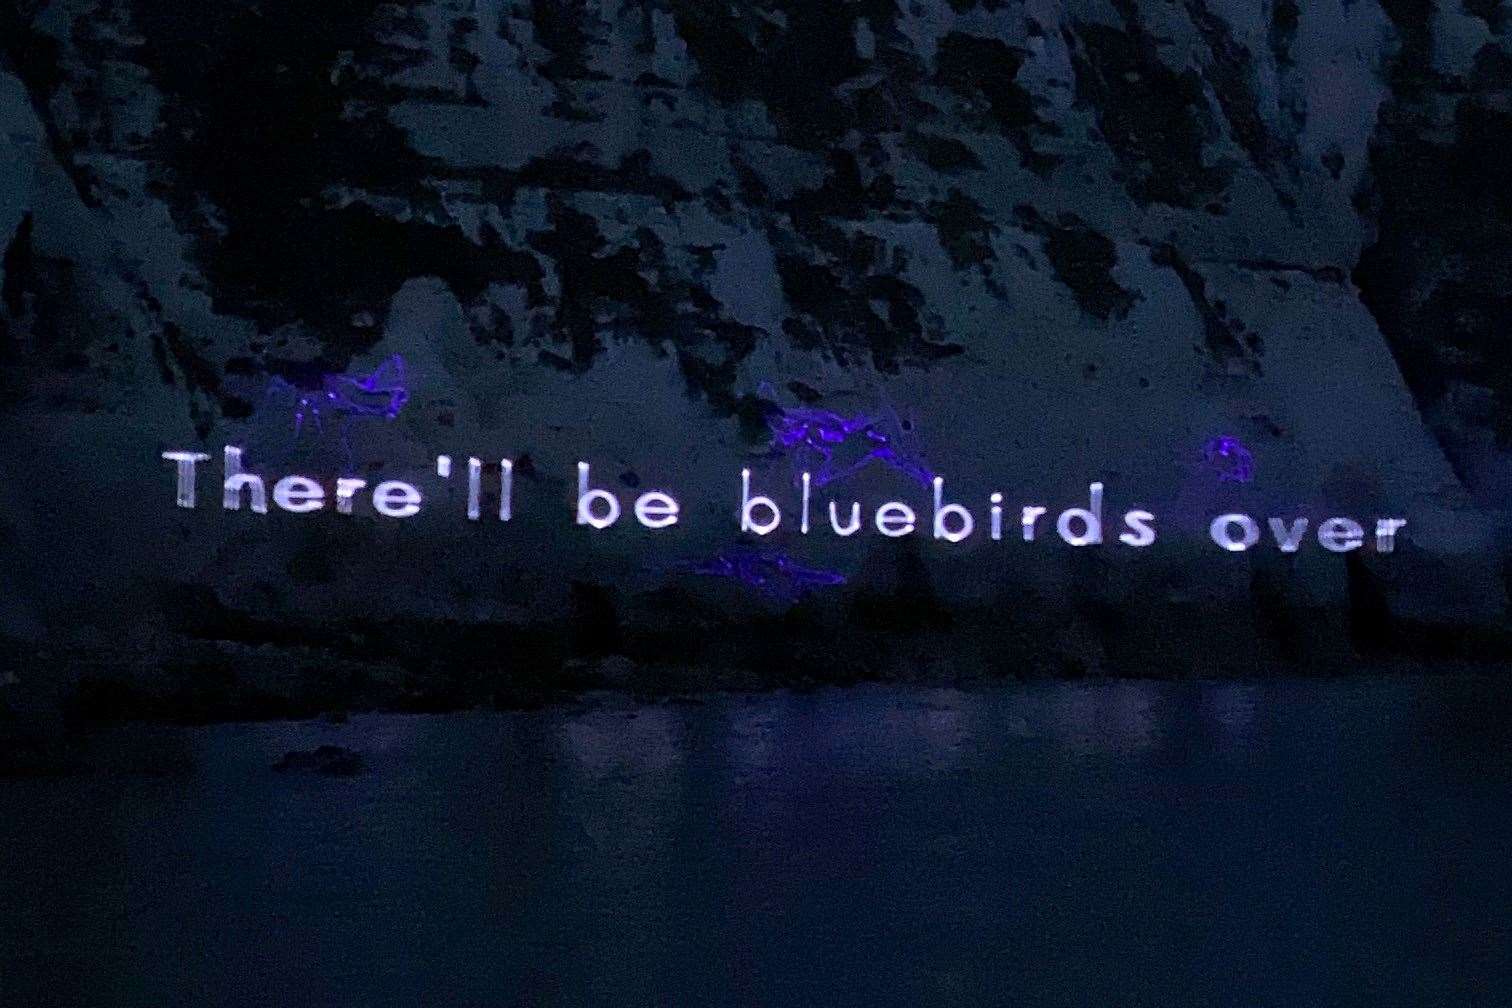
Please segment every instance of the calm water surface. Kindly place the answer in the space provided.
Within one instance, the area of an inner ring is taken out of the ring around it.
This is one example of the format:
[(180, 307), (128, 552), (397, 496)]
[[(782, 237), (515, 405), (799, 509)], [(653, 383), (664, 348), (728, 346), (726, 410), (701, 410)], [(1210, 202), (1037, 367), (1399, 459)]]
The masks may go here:
[[(548, 712), (356, 717), (344, 725), (314, 722), (123, 730), (99, 742), (93, 770), (63, 779), (0, 782), (0, 1005), (36, 1005), (979, 1005), (1512, 1005), (1512, 679), (1427, 677), (1245, 684), (1049, 683), (968, 691), (875, 687), (646, 706), (611, 696)], [(352, 778), (273, 773), (269, 766), (287, 750), (343, 744), (364, 754), (367, 771)]]

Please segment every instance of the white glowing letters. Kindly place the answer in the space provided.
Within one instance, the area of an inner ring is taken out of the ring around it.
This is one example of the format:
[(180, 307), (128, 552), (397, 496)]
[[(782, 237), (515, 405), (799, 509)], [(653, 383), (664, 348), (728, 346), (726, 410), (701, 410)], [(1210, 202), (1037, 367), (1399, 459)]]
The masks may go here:
[[(963, 541), (971, 535), (975, 524), (971, 511), (957, 503), (943, 504), (944, 489), (944, 479), (936, 476), (933, 481), (934, 501), (934, 513), (933, 530), (935, 539), (943, 539), (953, 543)], [(948, 527), (947, 520), (954, 518), (957, 527), (953, 530)]]
[[(1089, 507), (1071, 507), (1059, 513), (1055, 523), (1056, 531), (1067, 544), (1077, 547), (1103, 543), (1103, 483), (1095, 482), (1089, 485)], [(932, 478), (933, 510), (928, 526), (932, 538), (953, 544), (968, 540), (977, 530), (976, 518), (970, 508), (959, 502), (946, 503), (945, 480), (941, 477)], [(770, 535), (782, 525), (783, 509), (771, 496), (753, 492), (753, 475), (748, 468), (741, 471), (740, 531), (760, 536)], [(874, 528), (883, 536), (896, 538), (914, 534), (920, 521), (914, 508), (905, 502), (891, 501), (881, 504), (873, 514)], [(1155, 542), (1154, 513), (1137, 508), (1126, 513), (1123, 519), (1128, 530), (1118, 536), (1121, 543), (1139, 549)], [(848, 515), (842, 523), (843, 505), (832, 499), (826, 504), (830, 527), (836, 536), (849, 537), (860, 530), (862, 523), (862, 503), (850, 501)], [(806, 472), (800, 475), (799, 533), (809, 534), (812, 499), (812, 476)], [(1021, 510), (1022, 540), (1035, 541), (1039, 519), (1049, 513), (1046, 507), (1031, 504)], [(995, 492), (989, 496), (989, 538), (1002, 540), (1003, 494)]]
[[(1262, 538), (1259, 524), (1249, 514), (1230, 513), (1216, 516), (1210, 524), (1209, 534), (1214, 543), (1229, 552), (1245, 552), (1258, 544)], [(1331, 517), (1318, 524), (1316, 534), (1320, 546), (1329, 552), (1346, 553), (1362, 548), (1366, 543), (1365, 528), (1358, 522), (1348, 517)], [(1267, 522), (1271, 536), (1277, 548), (1284, 553), (1297, 553), (1306, 535), (1309, 519), (1301, 517), (1292, 520), (1270, 517)], [(1381, 518), (1376, 520), (1374, 537), (1376, 550), (1381, 553), (1395, 552), (1395, 535), (1407, 525), (1405, 519)]]
[[(242, 449), (226, 445), (223, 458), (222, 506), (227, 510), (241, 510), (244, 504), (254, 513), (267, 514), (269, 509), (267, 487), (263, 476), (244, 470)], [(272, 490), (272, 501), (281, 511), (302, 514), (322, 510), (327, 504), (327, 490), (314, 478), (291, 474), (277, 481)], [(388, 517), (405, 518), (418, 513), (423, 499), (420, 490), (407, 482), (392, 480), (378, 484), (372, 491), (371, 499), (374, 512)], [(176, 464), (176, 502), (179, 507), (192, 508), (196, 506), (197, 465), (210, 459), (210, 455), (199, 452), (170, 451), (162, 453), (162, 458)], [(342, 477), (335, 481), (336, 512), (351, 515), (356, 492), (368, 486), (366, 480)]]
[[(366, 479), (339, 477), (331, 489), (312, 477), (288, 474), (268, 487), (263, 476), (246, 469), (241, 448), (224, 447), (222, 505), (225, 510), (268, 514), (270, 500), (279, 511), (302, 515), (326, 509), (333, 501), (336, 514), (353, 515), (364, 492), (376, 515), (403, 520), (419, 513), (426, 499), (418, 486), (401, 480), (386, 480), (369, 489)], [(805, 537), (826, 521), (833, 536), (852, 537), (867, 526), (883, 537), (898, 538), (919, 534), (951, 545), (966, 542), (979, 534), (978, 516), (969, 504), (949, 495), (944, 477), (930, 478), (931, 498), (917, 507), (904, 501), (886, 501), (864, 514), (861, 501), (814, 500), (814, 476), (804, 471), (798, 481), (796, 532)], [(680, 524), (680, 502), (667, 490), (647, 490), (624, 504), (616, 492), (593, 485), (590, 463), (578, 461), (574, 523), (600, 531), (616, 525), (628, 510), (643, 529), (662, 530)], [(1087, 488), (1086, 506), (1075, 505), (1055, 513), (1046, 505), (1027, 504), (1017, 510), (1019, 537), (1025, 542), (1057, 537), (1071, 547), (1101, 546), (1113, 534), (1104, 517), (1105, 484), (1093, 481)], [(1241, 554), (1268, 542), (1284, 554), (1300, 551), (1310, 531), (1307, 517), (1259, 519), (1236, 511), (1213, 517), (1206, 528), (1211, 541), (1224, 551)], [(1319, 547), (1331, 553), (1348, 553), (1373, 545), (1379, 553), (1394, 553), (1397, 534), (1408, 524), (1401, 518), (1378, 518), (1372, 529), (1353, 518), (1337, 516), (1324, 519), (1311, 529)], [(757, 487), (751, 469), (741, 469), (738, 524), (739, 532), (763, 538), (783, 528), (787, 503)], [(175, 501), (182, 508), (195, 508), (198, 467), (212, 457), (201, 451), (164, 451), (161, 457), (175, 465)], [(1155, 513), (1134, 508), (1124, 512), (1117, 542), (1140, 550), (1157, 542)], [(466, 518), (478, 522), (484, 511), (484, 462), (469, 456), (466, 466)], [(989, 494), (985, 538), (999, 542), (1015, 518), (1001, 491)], [(513, 462), (504, 458), (499, 462), (497, 518), (507, 523), (513, 516)], [(436, 456), (435, 476), (449, 482), (454, 472), (451, 456)]]
[[(591, 472), (589, 462), (578, 462), (578, 491), (576, 509), (576, 523), (598, 529), (604, 529), (614, 525), (621, 515), (621, 506), (617, 495), (610, 491), (591, 487)], [(651, 491), (640, 495), (632, 508), (637, 519), (645, 528), (658, 529), (670, 527), (678, 522), (680, 507), (671, 495), (661, 491)]]

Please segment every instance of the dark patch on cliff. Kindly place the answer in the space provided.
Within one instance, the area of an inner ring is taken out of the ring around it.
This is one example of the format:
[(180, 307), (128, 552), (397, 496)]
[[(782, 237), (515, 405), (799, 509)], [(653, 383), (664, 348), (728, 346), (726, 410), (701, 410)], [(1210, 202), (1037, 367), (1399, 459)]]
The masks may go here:
[[(0, 287), (0, 303), (9, 317), (19, 323), (29, 335), (27, 346), (57, 361), (77, 358), (102, 323), (90, 305), (81, 273), (74, 262), (68, 259), (39, 254), (34, 247), (32, 231), (28, 227), (23, 235), (18, 232), (8, 251), (12, 257), (6, 267), (6, 283)], [(12, 349), (21, 350), (18, 343)]]
[(677, 203), (691, 198), (691, 194), (676, 180), (653, 170), (651, 151), (643, 148), (624, 154), (617, 165), (610, 167), (593, 160), (599, 153), (589, 145), (581, 144), (568, 153), (559, 152), (530, 158), (519, 170), (492, 168), (469, 168), (451, 171), (454, 177), (478, 179), (484, 200), (507, 210), (521, 188), (537, 188), (561, 192), (594, 192), (621, 195), (636, 195), (654, 198), (669, 210)]
[(552, 194), (548, 199), (550, 230), (531, 233), (528, 239), (531, 246), (555, 263), (561, 291), (556, 326), (565, 333), (571, 356), (565, 363), (576, 369), (586, 369), (604, 346), (599, 337), (600, 326), (612, 325), (612, 318), (603, 317), (618, 305), (623, 321), (652, 326), (663, 311), (654, 302), (654, 291), (640, 272), (640, 255), (630, 246), (610, 250), (594, 219), (568, 206), (565, 200)]
[(213, 364), (197, 352), (180, 328), (171, 323), (164, 323), (162, 329), (165, 344), (182, 371), (190, 388), (200, 389), (212, 395), (220, 391), (220, 374)]
[(35, 26), (32, 22), (35, 15), (24, 13), (18, 4), (0, 4), (0, 51), (6, 59), (4, 69), (14, 72), (26, 87), (32, 98), (33, 108), (45, 102), (66, 78), (60, 64), (61, 46), (58, 40)]
[(982, 207), (959, 189), (951, 189), (946, 199), (934, 201), (927, 206), (925, 216), (935, 226), (941, 245), (957, 269), (966, 269), (976, 266), (989, 274), (994, 255), (990, 238), (997, 228), (985, 217)]
[[(696, 0), (669, 0), (679, 35), (698, 66), (697, 86), (721, 103), (732, 105), (749, 100), (764, 105), (782, 141), (810, 149), (824, 146), (852, 128), (874, 129), (894, 117), (896, 105), (913, 101), (904, 93), (907, 77), (918, 75), (904, 37), (893, 28), (898, 14), (892, 0), (869, 0), (845, 5), (779, 0), (760, 6), (728, 7)], [(845, 93), (838, 86), (863, 74), (871, 65), (857, 55), (853, 40), (857, 20), (865, 18), (877, 41), (877, 61), (890, 70), (888, 86)]]
[[(759, 333), (722, 317), (715, 299), (642, 227), (632, 247), (610, 248), (589, 207), (573, 209), (572, 192), (653, 198), (667, 210), (696, 197), (672, 176), (656, 172), (649, 149), (634, 150), (609, 163), (588, 143), (534, 156), (518, 168), (455, 166), (417, 154), (386, 115), (397, 101), (456, 102), (442, 87), (399, 85), (395, 77), (426, 62), (431, 26), (415, 13), (366, 0), (336, 0), (315, 14), (291, 0), (184, 8), (161, 0), (133, 0), (127, 22), (144, 40), (125, 49), (91, 33), (85, 60), (119, 59), (142, 65), (164, 98), (160, 127), (149, 142), (150, 192), (168, 201), (180, 230), (190, 236), (216, 310), (253, 319), (263, 332), (290, 325), (317, 339), (321, 368), (339, 372), (381, 338), (383, 308), (406, 279), (438, 276), (468, 309), (494, 284), (522, 288), (528, 309), (553, 308), (565, 353), (546, 345), (542, 361), (575, 370), (591, 366), (605, 339), (638, 336), (673, 349), (691, 389), (726, 413), (736, 410), (735, 366), (752, 348)], [(838, 9), (794, 2), (733, 13), (674, 3), (676, 20), (701, 70), (695, 85), (732, 104), (749, 99), (765, 106), (786, 142), (830, 151), (831, 171), (824, 185), (774, 209), (757, 174), (736, 168), (747, 203), (792, 214), (793, 226), (776, 237), (793, 263), (808, 261), (833, 279), (827, 290), (844, 303), (832, 309), (809, 300), (789, 326), (805, 345), (852, 346), (884, 367), (926, 363), (960, 350), (934, 340), (921, 316), (924, 296), (900, 277), (901, 255), (883, 263), (876, 241), (835, 226), (835, 220), (907, 219), (919, 209), (899, 200), (884, 148), (874, 139), (856, 142), (862, 157), (834, 145), (846, 131), (902, 130), (904, 119), (936, 114), (912, 93), (922, 74), (885, 0)], [(604, 79), (590, 65), (603, 41), (592, 5), (556, 0), (530, 5), (533, 38), (549, 53), (537, 70), (567, 95), (567, 84)], [(481, 200), (508, 217), (521, 189), (547, 192), (552, 225), (517, 248), (485, 219), (475, 241), (453, 219), (446, 201)], [(280, 374), (279, 347), (256, 335), (248, 344), (201, 354), (189, 384), (210, 394), (212, 371), (228, 356)], [(970, 92), (985, 113), (1009, 125), (1035, 121), (1028, 96), (1009, 81), (988, 83)], [(947, 47), (946, 76), (961, 89), (974, 62), (990, 53), (1019, 61), (998, 41), (956, 41)], [(446, 63), (470, 82), (480, 63), (469, 47), (478, 21), (464, 16), (450, 21)], [(914, 144), (932, 164), (981, 167), (971, 147), (950, 137), (917, 135)], [(512, 346), (541, 332), (517, 333), (495, 312), (472, 312), (475, 338)], [(875, 58), (861, 58), (849, 40), (863, 17), (874, 41)], [(542, 283), (548, 267), (562, 280), (560, 304), (553, 304)], [(172, 351), (159, 333), (152, 348), (166, 376)], [(734, 209), (717, 188), (700, 197)], [(475, 184), (476, 197), (449, 184), (459, 181)]]
[(161, 346), (165, 347), (183, 375), (189, 394), (190, 415), (198, 436), (202, 439), (207, 436), (215, 418), (213, 405), (222, 399), (221, 376), (217, 368), (193, 346), (190, 340), (178, 326), (165, 321), (161, 327)]
[(922, 160), (931, 170), (947, 174), (953, 174), (969, 170), (979, 170), (984, 167), (975, 152), (965, 143), (956, 139), (918, 131), (911, 131), (903, 142), (903, 146)]
[(54, 92), (66, 78), (61, 65), (62, 47), (59, 41), (32, 23), (32, 15), (21, 10), (18, 4), (0, 2), (0, 65), (0, 70), (12, 69), (25, 87), (32, 110), (41, 124), (54, 159), (71, 181), (81, 201), (88, 207), (99, 207), (101, 203), (96, 191), (98, 181), (90, 168), (76, 159), (73, 140), (61, 131), (49, 105)]
[(3, 269), (3, 279), (0, 283), (0, 302), (12, 318), (22, 318), (26, 313), (26, 291), (33, 281), (34, 259), (32, 240), (34, 218), (31, 213), (25, 213), (6, 248), (0, 265)]
[(826, 176), (818, 188), (801, 190), (778, 207), (791, 215), (795, 229), (821, 246), (836, 232), (832, 220), (862, 221), (875, 216), (895, 216), (909, 207), (899, 199), (896, 184), (889, 174), (879, 171), (870, 171), (871, 178), (863, 177), (862, 166), (854, 153), (840, 148), (829, 151)]
[(1432, 24), (1435, 13), (1434, 0), (1381, 0), (1381, 6), (1395, 29), (1399, 42), (1399, 50), (1392, 66), (1390, 79), (1397, 98), (1411, 97), (1439, 82), (1440, 77), (1432, 66)]
[(1155, 42), (1135, 25), (1124, 31), (1094, 23), (1082, 23), (1067, 39), (1076, 71), (1076, 97), (1095, 108), (1101, 132), (1119, 161), (1126, 191), (1139, 204), (1161, 203), (1186, 208), (1199, 207), (1224, 188), (1230, 175), (1226, 169), (1203, 164), (1203, 144), (1216, 133), (1208, 112), (1201, 78), (1192, 69), (1177, 73), (1160, 61)]
[(1069, 289), (1084, 312), (1103, 321), (1125, 317), (1140, 296), (1122, 287), (1113, 279), (1111, 271), (1117, 262), (1116, 248), (1110, 239), (1087, 226), (1074, 214), (1062, 214), (1056, 223), (1048, 222), (1030, 206), (1021, 204), (1015, 208), (1015, 217), (1025, 229), (1044, 237), (1046, 255), (1058, 280)]
[(1259, 335), (1247, 332), (1239, 319), (1228, 317), (1227, 305), (1223, 301), (1208, 298), (1205, 278), (1189, 264), (1172, 245), (1160, 245), (1151, 250), (1151, 263), (1171, 269), (1178, 277), (1186, 290), (1203, 326), (1205, 351), (1208, 357), (1225, 372), (1257, 377), (1261, 372), (1258, 358), (1263, 349)]
[(1483, 20), (1493, 33), (1500, 34), (1506, 22), (1507, 14), (1503, 4), (1503, 0), (1462, 0), (1462, 7), (1468, 13)]
[(1467, 83), (1472, 93), (1495, 92), (1504, 92), (1512, 90), (1512, 55), (1494, 43), (1487, 43), (1477, 52)]
[(935, 341), (926, 331), (922, 315), (923, 295), (899, 276), (908, 268), (905, 253), (895, 248), (889, 258), (880, 239), (856, 232), (845, 242), (844, 255), (829, 265), (782, 252), (776, 260), (784, 294), (794, 313), (784, 320), (784, 331), (801, 348), (827, 350), (843, 367), (867, 359), (880, 371), (896, 372), (902, 364), (923, 365), (963, 352), (961, 345)]
[(1210, 54), (1207, 79), (1228, 122), (1233, 137), (1248, 154), (1257, 168), (1267, 175), (1273, 174), (1282, 154), (1261, 116), (1255, 92), (1255, 70), (1252, 56), (1248, 49), (1233, 38), (1226, 22), (1209, 11), (1203, 0), (1186, 0), (1185, 7), (1207, 46)]
[(1274, 0), (1272, 8), (1268, 39), (1269, 44), (1278, 67), (1285, 69), (1293, 65), (1291, 51), (1300, 24), (1301, 10), (1295, 0)]
[(899, 198), (895, 183), (888, 174), (874, 170), (866, 179), (855, 156), (844, 150), (830, 151), (830, 169), (820, 187), (801, 191), (779, 207), (791, 217), (791, 230), (768, 230), (776, 252), (777, 270), (790, 311), (783, 323), (784, 332), (802, 349), (825, 349), (842, 365), (868, 360), (880, 370), (894, 372), (902, 365), (922, 366), (962, 352), (962, 346), (939, 341), (938, 327), (925, 321), (923, 293), (903, 278), (909, 264), (905, 251), (853, 226), (851, 222), (888, 218), (904, 220), (917, 216), (917, 208)]
[[(540, 275), (533, 257), (516, 249), (477, 247), (450, 221), (424, 209), (438, 204), (425, 185), (428, 166), (379, 112), (354, 112), (361, 86), (331, 69), (343, 49), (381, 57), (368, 32), (375, 4), (348, 0), (323, 5), (319, 16), (293, 2), (194, 7), (138, 0), (135, 19), (145, 38), (140, 57), (167, 98), (160, 141), (168, 169), (158, 188), (171, 199), (181, 225), (199, 237), (199, 254), (218, 310), (246, 315), (269, 327), (300, 321), (316, 331), (336, 365), (368, 348), (381, 334), (376, 327), (352, 324), (354, 315), (379, 309), (407, 278), (432, 274), (446, 281), (464, 302), (492, 282), (530, 284)], [(359, 203), (336, 204), (329, 190), (338, 185), (407, 199), (423, 211), (401, 222)], [(216, 208), (217, 225), (202, 216), (204, 198)]]
[(633, 245), (612, 246), (600, 231), (594, 218), (571, 207), (565, 197), (548, 194), (549, 229), (529, 234), (529, 245), (553, 263), (560, 288), (556, 325), (568, 344), (567, 357), (545, 348), (540, 353), (544, 362), (573, 371), (590, 367), (609, 339), (636, 339), (673, 352), (692, 392), (706, 398), (720, 416), (737, 413), (735, 366), (754, 350), (759, 331), (723, 317), (720, 304), (708, 291), (673, 268), (659, 239), (647, 228), (636, 231)]
[(470, 38), (479, 28), (478, 21), (474, 17), (462, 16), (453, 21), (449, 35), (448, 65), (463, 78), (464, 86), (463, 102), (467, 104), (481, 106), (485, 104), (477, 88), (475, 73), (483, 61), (469, 46)]
[(939, 40), (936, 58), (936, 78), (942, 86), (963, 97), (976, 111), (978, 125), (1006, 136), (1019, 151), (1023, 165), (1041, 173), (1047, 172), (1060, 159), (1035, 150), (1031, 138), (1032, 127), (1055, 135), (1061, 131), (1055, 124), (1041, 122), (1036, 112), (1032, 95), (1015, 81), (1028, 52), (995, 39), (953, 32)]
[[(1321, 265), (1315, 266), (1263, 258), (1259, 259), (1244, 258), (1231, 261), (1230, 265), (1259, 272), (1284, 273), (1294, 273), (1307, 276), (1321, 283), (1337, 285), (1343, 285), (1348, 277), (1346, 270), (1340, 266), (1330, 265)], [(1289, 289), (1289, 282), (1280, 277), (1273, 277), (1271, 281), (1284, 289)]]
[(5, 309), (0, 316), (0, 361), (12, 361), (19, 355), (20, 345), (12, 330), (12, 322), (22, 320), (28, 309), (27, 289), (32, 281), (33, 263), (34, 258), (31, 242), (33, 216), (27, 212), (19, 223), (16, 231), (10, 238), (0, 262), (0, 308)]
[(590, 70), (588, 50), (598, 39), (585, 29), (597, 6), (581, 0), (532, 0), (529, 8), (535, 41), (552, 54), (542, 68), (543, 75), (550, 79), (581, 79), (601, 81), (608, 79), (604, 74)]
[(1454, 428), (1491, 429), (1500, 448), (1512, 447), (1512, 286), (1512, 152), (1506, 141), (1512, 133), (1512, 116), (1501, 107), (1501, 92), (1463, 97), (1455, 104), (1451, 129), (1442, 129), (1430, 115), (1403, 101), (1384, 108), (1371, 152), (1377, 236), (1353, 272), (1362, 300), (1374, 315), (1420, 408), (1431, 419), (1452, 462), (1456, 457)]

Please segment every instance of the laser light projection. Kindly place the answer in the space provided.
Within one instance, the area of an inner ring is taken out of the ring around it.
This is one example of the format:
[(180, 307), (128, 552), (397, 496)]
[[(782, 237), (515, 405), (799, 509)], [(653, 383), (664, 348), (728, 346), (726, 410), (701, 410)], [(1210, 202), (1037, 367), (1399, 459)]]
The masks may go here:
[[(1125, 547), (1143, 549), (1157, 543), (1158, 515), (1143, 507), (1128, 508), (1115, 518), (1106, 514), (1104, 482), (1090, 482), (1085, 502), (1056, 511), (1047, 502), (1009, 506), (1002, 491), (989, 494), (985, 508), (950, 499), (944, 476), (932, 476), (927, 502), (888, 500), (875, 505), (826, 493), (816, 501), (813, 473), (801, 472), (795, 500), (780, 500), (758, 486), (751, 468), (739, 473), (738, 496), (731, 495), (731, 512), (740, 533), (761, 539), (782, 531), (847, 538), (867, 531), (890, 539), (916, 535), (951, 545), (982, 537), (992, 541), (1015, 539), (1028, 543), (1057, 538), (1070, 547), (1102, 546), (1109, 538)], [(331, 506), (338, 515), (356, 515), (361, 500), (379, 517), (409, 519), (421, 512), (427, 493), (407, 480), (385, 480), (370, 487), (367, 480), (340, 476), (328, 485), (310, 476), (291, 474), (275, 481), (270, 492), (264, 477), (246, 468), (241, 447), (224, 446), (221, 489), (223, 510), (267, 514), (271, 503), (284, 513), (309, 514)], [(666, 489), (651, 489), (623, 501), (617, 491), (594, 485), (591, 463), (582, 460), (576, 464), (576, 494), (570, 510), (574, 525), (601, 532), (628, 521), (650, 530), (668, 530), (680, 525), (685, 510), (675, 495)], [(1309, 517), (1265, 517), (1262, 521), (1242, 512), (1213, 517), (1207, 528), (1208, 538), (1225, 552), (1241, 553), (1257, 547), (1266, 539), (1282, 553), (1297, 553), (1309, 537)], [(1384, 516), (1363, 522), (1347, 516), (1329, 516), (1310, 528), (1319, 546), (1330, 553), (1345, 553), (1372, 546), (1379, 553), (1392, 553), (1406, 519)], [(744, 555), (711, 560), (707, 571), (750, 581), (760, 569), (801, 581), (815, 573), (789, 559)], [(167, 451), (161, 457), (175, 464), (176, 505), (196, 508), (199, 466), (211, 458), (205, 452)], [(466, 519), (477, 522), (483, 518), (483, 461), (469, 456), (466, 466)], [(499, 460), (496, 519), (508, 523), (515, 514), (513, 460)], [(452, 457), (436, 456), (436, 479), (453, 480)]]

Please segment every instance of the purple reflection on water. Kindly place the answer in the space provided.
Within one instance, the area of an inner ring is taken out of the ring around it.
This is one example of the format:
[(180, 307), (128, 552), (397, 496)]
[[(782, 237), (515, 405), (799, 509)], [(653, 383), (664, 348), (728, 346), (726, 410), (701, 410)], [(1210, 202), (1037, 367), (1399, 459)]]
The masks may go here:
[(1204, 448), (1204, 459), (1218, 471), (1220, 481), (1247, 483), (1254, 479), (1254, 459), (1252, 454), (1236, 437), (1229, 435), (1221, 435), (1209, 439)]
[(839, 572), (808, 567), (796, 561), (784, 552), (754, 550), (735, 545), (710, 558), (685, 565), (682, 571), (692, 574), (732, 578), (748, 586), (771, 594), (795, 596), (815, 587), (831, 586), (846, 583), (846, 577)]

